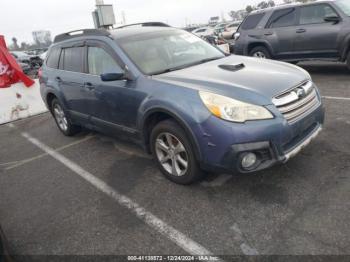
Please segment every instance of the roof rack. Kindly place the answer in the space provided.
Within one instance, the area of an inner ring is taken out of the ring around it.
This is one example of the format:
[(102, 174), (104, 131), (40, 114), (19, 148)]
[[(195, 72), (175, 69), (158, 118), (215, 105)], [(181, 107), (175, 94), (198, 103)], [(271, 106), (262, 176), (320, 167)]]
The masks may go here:
[(110, 36), (110, 34), (107, 30), (103, 29), (81, 29), (79, 30), (71, 31), (63, 34), (57, 35), (54, 40), (54, 43), (60, 42), (66, 40), (81, 36)]
[(138, 23), (126, 25), (115, 28), (118, 29), (137, 26), (144, 27), (148, 27), (146, 26), (153, 27), (172, 27), (170, 26), (169, 25), (162, 22), (145, 22), (141, 23)]

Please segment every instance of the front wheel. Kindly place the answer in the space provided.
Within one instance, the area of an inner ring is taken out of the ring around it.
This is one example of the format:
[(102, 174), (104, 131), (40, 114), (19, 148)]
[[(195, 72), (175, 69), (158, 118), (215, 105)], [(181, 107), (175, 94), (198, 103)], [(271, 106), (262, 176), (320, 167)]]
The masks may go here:
[(171, 120), (166, 120), (156, 125), (151, 134), (151, 150), (159, 168), (168, 179), (178, 184), (187, 185), (195, 182), (202, 178), (203, 174), (199, 167), (197, 160), (196, 160), (193, 148), (184, 130), (175, 122)]
[(270, 53), (269, 53), (268, 49), (262, 46), (260, 46), (253, 48), (250, 52), (249, 54), (250, 56), (262, 59), (270, 59), (271, 57)]
[(346, 61), (348, 69), (350, 70), (350, 52), (349, 50), (347, 57), (347, 63)]

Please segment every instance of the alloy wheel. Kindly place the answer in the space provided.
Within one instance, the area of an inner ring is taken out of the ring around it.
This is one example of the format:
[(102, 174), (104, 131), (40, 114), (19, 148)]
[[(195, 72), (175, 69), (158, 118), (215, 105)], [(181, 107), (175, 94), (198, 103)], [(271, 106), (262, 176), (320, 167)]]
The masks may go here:
[(53, 110), (55, 118), (59, 127), (62, 131), (67, 131), (68, 129), (68, 123), (67, 119), (63, 110), (59, 104), (55, 104)]
[(264, 59), (266, 59), (266, 56), (263, 52), (259, 51), (257, 53), (256, 51), (253, 55), (253, 57)]
[(158, 160), (162, 166), (168, 173), (178, 177), (186, 174), (189, 164), (188, 155), (184, 146), (178, 138), (172, 134), (167, 132), (159, 134), (155, 142), (156, 143), (155, 148), (156, 154)]

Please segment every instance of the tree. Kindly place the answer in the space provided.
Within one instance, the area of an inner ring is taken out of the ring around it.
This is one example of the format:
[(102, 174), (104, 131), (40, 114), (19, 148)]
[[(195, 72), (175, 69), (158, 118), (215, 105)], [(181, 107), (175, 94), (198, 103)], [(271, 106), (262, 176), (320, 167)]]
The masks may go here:
[(13, 48), (14, 50), (18, 50), (19, 49), (18, 42), (17, 38), (15, 37), (13, 37), (12, 40), (13, 44)]
[(254, 12), (254, 7), (250, 5), (249, 4), (246, 8), (246, 10), (248, 14), (252, 12), (253, 10)]

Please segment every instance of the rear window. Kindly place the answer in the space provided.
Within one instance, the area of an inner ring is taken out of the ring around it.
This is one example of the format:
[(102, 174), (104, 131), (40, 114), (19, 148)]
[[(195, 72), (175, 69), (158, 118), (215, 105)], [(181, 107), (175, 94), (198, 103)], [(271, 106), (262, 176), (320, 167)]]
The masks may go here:
[(246, 30), (255, 29), (262, 19), (264, 17), (265, 13), (260, 13), (258, 14), (254, 14), (247, 17), (244, 21), (241, 26), (241, 29)]
[(67, 71), (78, 72), (83, 72), (83, 61), (84, 47), (75, 47), (71, 48), (65, 48), (62, 56), (64, 61), (60, 61), (60, 68), (64, 67), (63, 68), (63, 70)]
[(46, 65), (51, 68), (56, 69), (58, 68), (58, 62), (60, 54), (60, 48), (57, 47), (52, 49), (51, 50), (48, 56)]
[(272, 15), (268, 23), (268, 25), (267, 27), (273, 28), (286, 27), (294, 25), (296, 20), (296, 9), (294, 8), (287, 8), (289, 9), (284, 9), (275, 11)]

